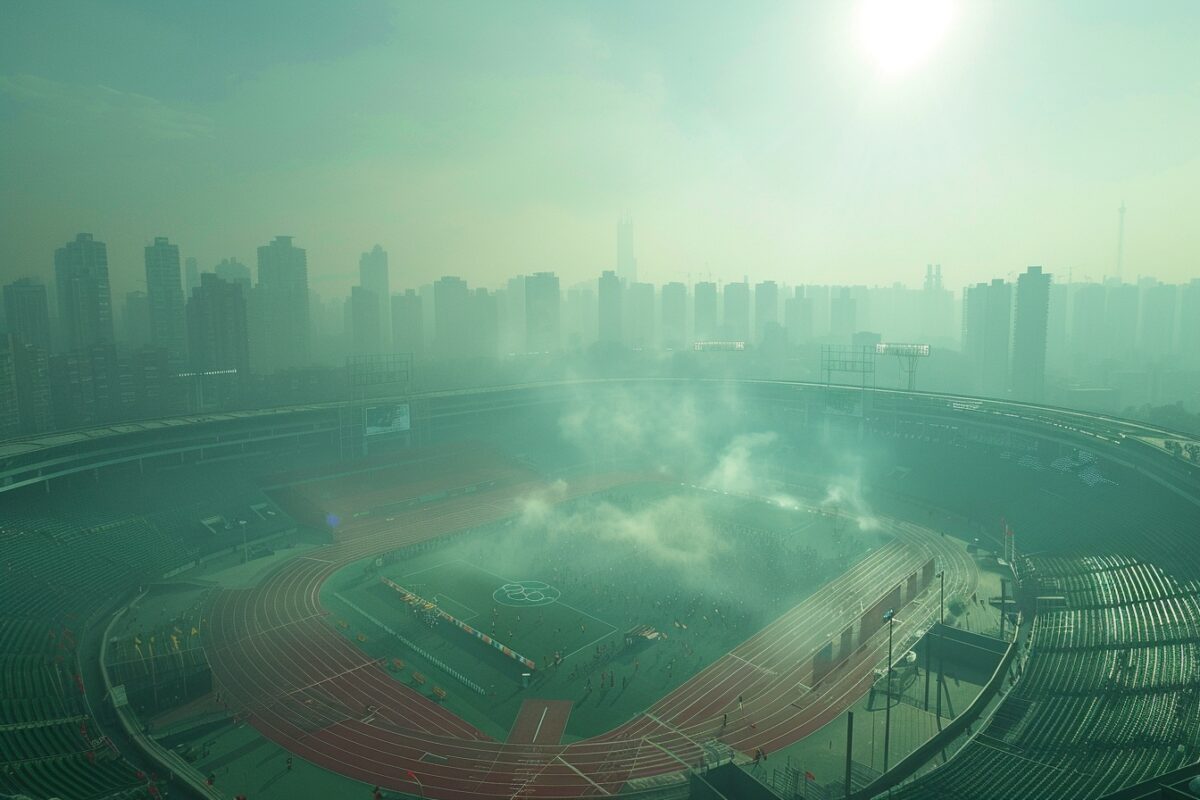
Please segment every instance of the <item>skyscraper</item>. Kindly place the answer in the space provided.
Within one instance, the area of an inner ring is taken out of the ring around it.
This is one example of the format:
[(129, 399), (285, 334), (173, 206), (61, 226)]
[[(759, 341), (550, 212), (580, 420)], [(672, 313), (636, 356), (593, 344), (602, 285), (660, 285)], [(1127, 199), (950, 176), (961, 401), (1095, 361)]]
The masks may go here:
[(779, 287), (775, 281), (764, 281), (755, 285), (755, 316), (754, 327), (756, 335), (754, 341), (762, 343), (765, 334), (770, 328), (779, 324)]
[(249, 374), (249, 340), (246, 299), (241, 285), (227, 281), (213, 273), (203, 273), (200, 277), (200, 285), (192, 294), (187, 304), (187, 315), (190, 365), (194, 372), (237, 370), (242, 379)]
[(363, 286), (353, 286), (349, 300), (349, 317), (348, 324), (351, 352), (358, 355), (379, 353), (383, 339), (381, 313), (381, 301), (375, 292)]
[(463, 358), (473, 355), (473, 347), (472, 334), (474, 327), (471, 315), (471, 297), (466, 281), (454, 276), (445, 276), (436, 281), (433, 286), (435, 326), (434, 349), (437, 356), (448, 359)]
[(995, 279), (990, 283), (981, 283), (965, 289), (963, 295), (963, 351), (974, 367), (976, 388), (984, 394), (992, 396), (1004, 396), (1008, 383), (1012, 309), (1012, 285), (1001, 279)]
[(525, 349), (530, 352), (555, 352), (561, 348), (561, 299), (559, 279), (553, 272), (539, 272), (525, 278), (524, 285)]
[(390, 284), (388, 254), (380, 245), (376, 244), (371, 251), (361, 254), (359, 267), (361, 287), (373, 293), (378, 306), (377, 314), (379, 323), (379, 341), (371, 348), (370, 352), (382, 351), (390, 339)]
[(174, 367), (182, 367), (186, 358), (186, 321), (183, 290), (180, 268), (180, 259), (178, 246), (169, 242), (167, 237), (155, 237), (153, 244), (145, 247), (145, 268), (149, 314), (149, 332), (151, 345), (166, 349), (169, 363)]
[(252, 282), (250, 268), (236, 259), (225, 258), (216, 266), (214, 271), (217, 276), (228, 282), (235, 283), (241, 286), (244, 298), (249, 296)]
[(293, 245), (291, 236), (277, 236), (270, 244), (258, 247), (258, 282), (255, 290), (253, 343), (257, 343), (258, 356), (254, 359), (264, 373), (307, 366), (311, 363), (311, 328), (306, 251)]
[(797, 287), (794, 292), (794, 296), (786, 300), (784, 322), (789, 342), (793, 344), (805, 344), (813, 338), (813, 299), (805, 296), (803, 287)]
[(186, 257), (185, 263), (184, 299), (185, 303), (191, 292), (200, 285), (200, 274), (197, 259), (194, 257)]
[(735, 341), (747, 341), (750, 337), (750, 300), (749, 285), (747, 281), (743, 281), (726, 284), (723, 289), (723, 319), (722, 326), (725, 338)]
[(391, 321), (392, 329), (392, 345), (395, 352), (408, 353), (417, 356), (424, 354), (424, 328), (422, 299), (413, 289), (408, 289), (402, 294), (396, 294), (392, 299)]
[(1140, 317), (1138, 348), (1143, 357), (1152, 361), (1162, 361), (1175, 353), (1175, 324), (1179, 293), (1177, 286), (1156, 281), (1142, 286), (1142, 306)]
[(65, 349), (83, 351), (99, 345), (110, 346), (115, 342), (106, 245), (102, 242), (95, 241), (91, 233), (79, 233), (76, 239), (55, 251), (55, 267), (59, 320), (63, 330)]
[(629, 217), (623, 217), (618, 221), (617, 236), (617, 250), (616, 271), (617, 277), (627, 284), (633, 283), (638, 280), (637, 265), (633, 247), (633, 223)]
[(662, 326), (662, 346), (667, 349), (678, 350), (683, 348), (686, 341), (687, 291), (686, 285), (680, 282), (672, 282), (663, 286), (661, 292)]
[(649, 349), (654, 346), (655, 328), (655, 291), (652, 283), (634, 282), (627, 287), (625, 299), (626, 315), (625, 328), (628, 344), (635, 349)]
[(830, 328), (830, 334), (843, 344), (849, 343), (854, 334), (858, 331), (858, 302), (852, 295), (849, 287), (839, 287), (836, 294), (830, 298), (829, 310)]
[(50, 350), (51, 336), (46, 286), (41, 283), (24, 277), (5, 286), (3, 292), (4, 309), (8, 332), (14, 336), (19, 342), (40, 348), (48, 354)]
[(598, 301), (598, 340), (603, 343), (615, 344), (623, 342), (623, 304), (621, 280), (614, 271), (604, 271), (598, 281), (597, 289)]
[(694, 292), (694, 338), (698, 341), (712, 341), (718, 334), (718, 297), (716, 284), (712, 282), (700, 282), (695, 285)]
[(1017, 278), (1016, 305), (1013, 330), (1012, 367), (1012, 390), (1015, 398), (1039, 403), (1044, 397), (1051, 276), (1043, 272), (1041, 266), (1031, 266)]

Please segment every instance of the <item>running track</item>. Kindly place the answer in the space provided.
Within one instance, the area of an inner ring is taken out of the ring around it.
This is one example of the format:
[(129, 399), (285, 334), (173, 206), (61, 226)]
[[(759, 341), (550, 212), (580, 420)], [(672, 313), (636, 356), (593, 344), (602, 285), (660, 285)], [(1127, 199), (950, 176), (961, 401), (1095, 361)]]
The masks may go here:
[[(335, 571), (352, 560), (512, 514), (514, 499), (536, 487), (528, 484), (467, 496), (365, 525), (351, 539), (311, 551), (281, 565), (257, 586), (218, 592), (209, 611), (205, 645), (216, 681), (227, 703), (263, 735), (313, 763), (361, 781), (395, 791), (416, 792), (409, 770), (420, 778), (426, 797), (453, 800), (488, 798), (567, 798), (616, 794), (629, 779), (675, 772), (700, 762), (703, 743), (716, 740), (744, 753), (760, 747), (769, 752), (801, 739), (837, 716), (868, 689), (874, 667), (886, 658), (886, 627), (815, 687), (811, 685), (811, 656), (886, 591), (936, 555), (946, 570), (948, 591), (968, 596), (977, 587), (974, 562), (957, 543), (908, 523), (888, 523), (897, 537), (626, 724), (607, 733), (567, 745), (514, 744), (495, 741), (449, 711), (395, 679), (334, 629), (319, 601), (320, 586)], [(896, 632), (900, 641), (936, 613), (936, 592), (928, 592), (897, 613)], [(578, 488), (578, 494), (596, 490), (595, 485)]]

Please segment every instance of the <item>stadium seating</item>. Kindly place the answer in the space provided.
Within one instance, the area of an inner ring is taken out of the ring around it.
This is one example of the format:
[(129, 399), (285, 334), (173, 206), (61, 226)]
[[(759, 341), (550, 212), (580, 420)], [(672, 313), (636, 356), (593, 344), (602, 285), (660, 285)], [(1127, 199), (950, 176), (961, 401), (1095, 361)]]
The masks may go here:
[(1156, 567), (1123, 556), (1069, 557), (1031, 557), (1022, 563), (1024, 574), (1044, 593), (1062, 590), (1069, 607), (1040, 613), (1034, 620), (1028, 662), (1021, 678), (986, 727), (945, 764), (894, 793), (894, 797), (1062, 798), (1096, 797), (1194, 761), (1200, 753), (1200, 598), (1188, 584), (1180, 584)]

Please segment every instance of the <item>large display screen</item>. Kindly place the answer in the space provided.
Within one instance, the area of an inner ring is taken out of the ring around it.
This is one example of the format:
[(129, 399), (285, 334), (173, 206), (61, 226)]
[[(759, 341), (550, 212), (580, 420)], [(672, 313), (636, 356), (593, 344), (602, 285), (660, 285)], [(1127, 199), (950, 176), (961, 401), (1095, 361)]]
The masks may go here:
[(368, 437), (372, 436), (398, 433), (410, 430), (410, 409), (407, 403), (370, 407), (365, 410), (365, 432)]

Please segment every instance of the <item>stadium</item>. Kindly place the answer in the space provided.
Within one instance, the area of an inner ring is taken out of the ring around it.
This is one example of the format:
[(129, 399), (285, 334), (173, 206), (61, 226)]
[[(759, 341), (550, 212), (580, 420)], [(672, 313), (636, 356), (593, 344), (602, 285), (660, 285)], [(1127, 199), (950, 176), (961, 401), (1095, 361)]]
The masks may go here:
[(4, 670), (1, 794), (73, 798), (198, 797), (653, 798), (1176, 798), (1200, 771), (1200, 546), (1200, 442), (1143, 424), (1065, 409), (937, 394), (773, 381), (644, 379), (532, 384), (130, 423), (8, 441), (0, 446), (0, 639)]

